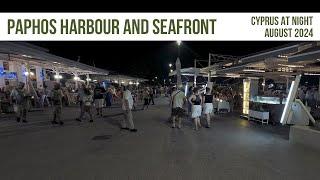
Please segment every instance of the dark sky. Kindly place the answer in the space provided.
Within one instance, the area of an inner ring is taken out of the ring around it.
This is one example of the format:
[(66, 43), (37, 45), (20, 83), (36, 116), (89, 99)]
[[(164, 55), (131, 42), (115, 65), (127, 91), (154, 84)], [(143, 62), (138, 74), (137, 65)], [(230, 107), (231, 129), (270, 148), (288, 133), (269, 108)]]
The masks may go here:
[[(64, 57), (75, 60), (80, 56), (82, 62), (93, 66), (93, 60), (97, 68), (98, 67), (110, 70), (115, 71), (121, 74), (133, 75), (150, 79), (154, 78), (156, 76), (162, 79), (167, 76), (169, 70), (168, 63), (174, 63), (178, 55), (178, 47), (175, 41), (168, 42), (162, 41), (157, 41), (141, 42), (137, 41), (97, 42), (65, 41), (67, 42), (30, 42), (32, 43), (49, 49), (51, 53)], [(188, 67), (193, 66), (195, 58), (200, 59), (208, 59), (208, 53), (223, 54), (227, 55), (242, 56), (246, 55), (281, 45), (287, 44), (289, 42), (205, 42), (207, 41), (197, 42), (182, 42), (180, 49), (180, 58), (182, 63), (182, 67)]]

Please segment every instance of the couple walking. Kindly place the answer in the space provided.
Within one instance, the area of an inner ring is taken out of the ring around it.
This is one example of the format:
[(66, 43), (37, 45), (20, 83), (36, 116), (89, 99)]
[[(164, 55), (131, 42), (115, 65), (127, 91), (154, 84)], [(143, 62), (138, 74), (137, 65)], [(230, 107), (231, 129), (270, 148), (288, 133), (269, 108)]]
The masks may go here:
[[(206, 128), (210, 128), (210, 119), (213, 109), (213, 96), (212, 96), (210, 88), (206, 88), (206, 94), (202, 96), (200, 95), (198, 87), (193, 89), (193, 94), (188, 98), (188, 102), (192, 105), (191, 112), (191, 116), (194, 122), (195, 126), (195, 130), (198, 130), (199, 127), (201, 127), (200, 119), (202, 112), (202, 106), (203, 108), (203, 112), (206, 116), (207, 124)], [(183, 91), (179, 90), (175, 87), (174, 86), (171, 98), (172, 114), (172, 128), (176, 128), (176, 123), (178, 123), (178, 128), (181, 128), (182, 119), (185, 113), (184, 106), (185, 101), (186, 103), (186, 97)]]

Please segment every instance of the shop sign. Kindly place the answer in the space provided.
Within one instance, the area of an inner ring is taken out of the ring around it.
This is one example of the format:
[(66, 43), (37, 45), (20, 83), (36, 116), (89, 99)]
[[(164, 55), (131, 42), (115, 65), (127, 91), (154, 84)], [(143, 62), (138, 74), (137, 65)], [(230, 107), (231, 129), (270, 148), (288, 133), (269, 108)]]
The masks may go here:
[(7, 72), (5, 73), (4, 74), (4, 78), (7, 79), (17, 79), (17, 73), (15, 72)]
[(0, 66), (0, 77), (3, 77), (5, 75), (4, 68), (3, 66)]

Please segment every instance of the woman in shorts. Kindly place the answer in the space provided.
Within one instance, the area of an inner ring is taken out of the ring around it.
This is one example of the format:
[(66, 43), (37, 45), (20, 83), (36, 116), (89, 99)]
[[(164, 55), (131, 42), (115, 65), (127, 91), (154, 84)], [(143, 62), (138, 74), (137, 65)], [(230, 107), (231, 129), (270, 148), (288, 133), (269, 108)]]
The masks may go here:
[(203, 106), (204, 110), (203, 111), (206, 116), (207, 124), (206, 128), (210, 128), (210, 118), (213, 111), (213, 94), (212, 96), (210, 88), (207, 87), (206, 89), (206, 93), (203, 97), (203, 102), (204, 102)]
[(189, 101), (192, 105), (191, 112), (191, 116), (194, 121), (195, 126), (195, 130), (198, 130), (199, 127), (201, 127), (200, 118), (202, 111), (202, 98), (200, 96), (198, 88), (194, 88), (193, 90), (193, 94), (189, 97)]

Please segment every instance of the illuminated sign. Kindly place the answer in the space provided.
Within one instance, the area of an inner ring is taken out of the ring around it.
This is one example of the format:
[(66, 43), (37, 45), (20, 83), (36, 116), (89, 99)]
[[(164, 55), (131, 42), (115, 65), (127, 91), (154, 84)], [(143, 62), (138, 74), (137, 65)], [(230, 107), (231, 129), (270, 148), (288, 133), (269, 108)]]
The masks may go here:
[(244, 79), (243, 82), (243, 114), (247, 115), (248, 113), (249, 115), (249, 108), (250, 92), (250, 80), (246, 79)]
[(16, 72), (8, 72), (4, 71), (4, 68), (2, 67), (0, 67), (0, 77), (2, 77), (6, 79), (17, 79), (17, 75)]
[(17, 79), (17, 75), (16, 72), (9, 72), (5, 73), (4, 77), (6, 78), (4, 79)]
[(2, 66), (0, 66), (0, 77), (1, 77), (5, 74), (4, 69), (4, 67)]
[(291, 98), (292, 94), (292, 93), (294, 86), (295, 81), (292, 81), (291, 86), (290, 88), (288, 97), (283, 111), (280, 122), (283, 124), (284, 124), (284, 121), (286, 117), (285, 117), (287, 112), (289, 111), (289, 105), (290, 103), (289, 98)]

